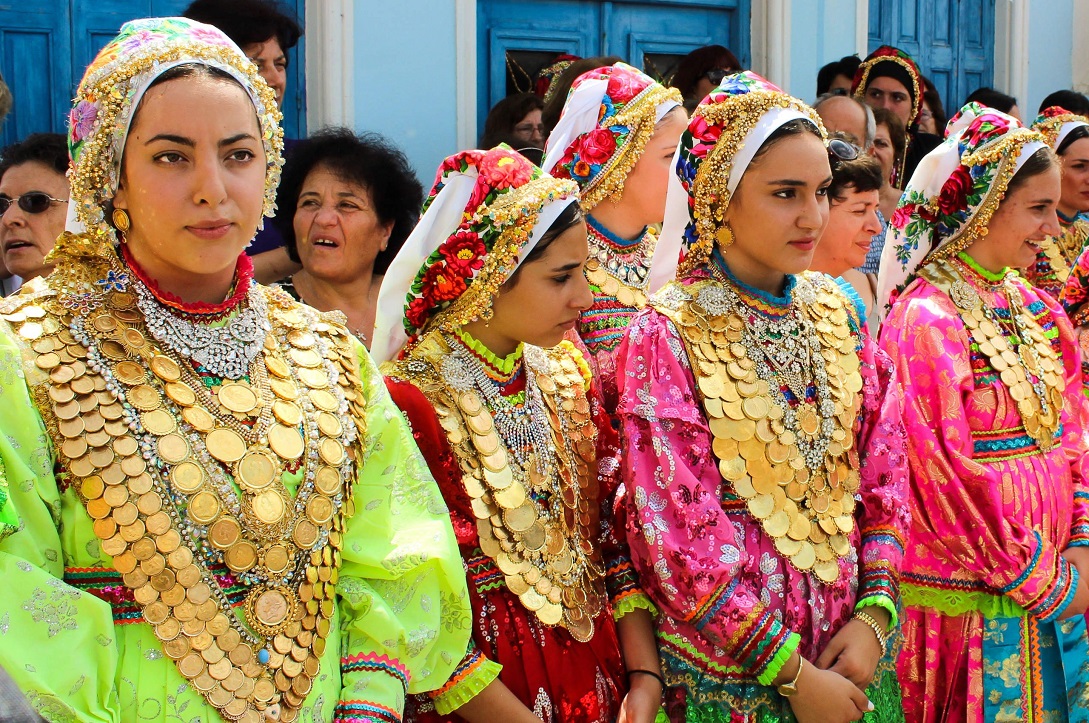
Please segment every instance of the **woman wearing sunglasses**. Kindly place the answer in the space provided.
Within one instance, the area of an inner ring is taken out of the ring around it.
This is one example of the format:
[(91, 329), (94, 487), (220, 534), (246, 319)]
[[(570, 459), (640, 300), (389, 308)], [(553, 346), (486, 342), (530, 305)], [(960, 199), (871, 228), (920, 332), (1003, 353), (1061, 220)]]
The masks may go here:
[(61, 134), (33, 134), (0, 152), (0, 253), (9, 272), (21, 278), (23, 282), (49, 274), (53, 266), (45, 263), (45, 258), (64, 229), (69, 188), (65, 175), (68, 165), (67, 143)]
[(898, 394), (888, 359), (861, 330), (851, 302), (827, 275), (806, 272), (828, 217), (829, 162), (817, 112), (752, 72), (730, 76), (700, 104), (681, 138), (659, 251), (667, 260), (682, 257), (675, 277), (631, 323), (618, 353), (619, 417), (627, 448), (623, 460), (628, 543), (644, 589), (661, 611), (657, 632), (670, 721), (844, 723), (848, 721), (903, 721), (894, 667), (899, 571), (907, 513), (903, 501), (907, 473)]

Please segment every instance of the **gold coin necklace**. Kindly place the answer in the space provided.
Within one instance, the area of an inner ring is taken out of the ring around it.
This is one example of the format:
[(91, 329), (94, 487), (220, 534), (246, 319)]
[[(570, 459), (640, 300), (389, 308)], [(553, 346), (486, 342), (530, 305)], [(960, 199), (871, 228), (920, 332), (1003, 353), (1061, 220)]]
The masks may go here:
[(647, 302), (650, 267), (657, 241), (654, 231), (648, 227), (634, 244), (612, 234), (591, 216), (587, 216), (587, 224), (590, 255), (586, 269), (587, 279), (604, 294), (614, 297), (621, 305), (634, 308), (644, 308)]

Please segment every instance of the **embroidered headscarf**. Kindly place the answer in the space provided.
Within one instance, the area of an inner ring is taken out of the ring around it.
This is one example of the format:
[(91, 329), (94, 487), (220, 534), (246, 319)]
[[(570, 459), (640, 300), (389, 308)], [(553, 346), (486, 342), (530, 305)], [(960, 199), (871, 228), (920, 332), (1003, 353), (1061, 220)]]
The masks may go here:
[(808, 105), (751, 71), (744, 71), (726, 77), (695, 109), (687, 130), (683, 133), (674, 159), (675, 175), (670, 178), (662, 233), (656, 254), (662, 259), (652, 267), (650, 289), (656, 290), (674, 278), (681, 278), (708, 262), (732, 196), (751, 162), (766, 140), (783, 125), (798, 118), (808, 120), (825, 135), (824, 127), (818, 114)]
[(871, 53), (857, 68), (852, 86), (852, 93), (858, 100), (864, 100), (869, 83), (875, 78), (890, 77), (905, 86), (911, 98), (912, 108), (908, 124), (909, 131), (918, 125), (926, 83), (914, 60), (906, 52), (891, 46), (883, 45)]
[(668, 112), (682, 105), (681, 93), (675, 88), (667, 88), (626, 63), (617, 63), (612, 66), (595, 69), (579, 76), (573, 84), (558, 122), (548, 139), (546, 155), (541, 167), (556, 178), (569, 178), (579, 183), (581, 205), (587, 212), (607, 197), (619, 198), (629, 173), (642, 154), (657, 122)]
[(553, 62), (538, 71), (536, 78), (534, 91), (545, 103), (549, 102), (555, 94), (558, 81), (562, 73), (573, 63), (581, 59), (579, 56), (563, 53), (556, 57)]
[(1043, 110), (1034, 120), (1031, 127), (1042, 134), (1045, 140), (1053, 149), (1057, 150), (1072, 131), (1079, 127), (1089, 128), (1089, 118), (1075, 114), (1059, 106), (1052, 106)]
[(573, 181), (553, 178), (509, 147), (502, 145), (491, 150), (468, 150), (447, 158), (439, 168), (436, 181), (423, 207), (424, 215), (391, 264), (380, 289), (376, 315), (377, 325), (371, 352), (377, 364), (394, 358), (408, 350), (424, 332), (434, 328), (452, 331), (475, 319), (489, 319), (497, 291), (514, 273), (562, 211), (577, 199), (578, 187)]
[(66, 230), (74, 234), (88, 234), (86, 240), (117, 242), (114, 229), (108, 221), (106, 212), (118, 188), (123, 150), (134, 114), (145, 92), (155, 80), (174, 67), (185, 64), (205, 65), (227, 73), (244, 88), (252, 101), (258, 118), (266, 160), (264, 215), (270, 217), (275, 209), (275, 194), (282, 164), (283, 135), (279, 123), (281, 117), (273, 92), (258, 73), (256, 67), (228, 37), (215, 27), (184, 18), (148, 18), (125, 23), (119, 34), (101, 50), (87, 69), (79, 85), (69, 120), (69, 135), (71, 200)]
[(1025, 127), (1013, 117), (974, 102), (966, 105), (950, 120), (947, 139), (923, 158), (905, 189), (890, 223), (880, 265), (877, 300), (886, 309), (913, 278), (920, 267), (934, 259), (952, 257), (986, 234), (989, 222), (1004, 196), (1010, 181), (1028, 158), (1047, 145), (1041, 133)]

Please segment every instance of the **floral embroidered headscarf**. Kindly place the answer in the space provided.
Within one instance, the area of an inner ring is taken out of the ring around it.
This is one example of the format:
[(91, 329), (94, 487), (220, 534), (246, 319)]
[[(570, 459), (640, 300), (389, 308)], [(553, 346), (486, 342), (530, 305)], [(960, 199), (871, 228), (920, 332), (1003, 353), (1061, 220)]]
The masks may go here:
[(107, 220), (106, 211), (117, 190), (120, 177), (122, 152), (135, 111), (148, 87), (168, 70), (183, 64), (206, 65), (227, 73), (246, 90), (255, 107), (262, 136), (266, 162), (264, 216), (271, 216), (275, 208), (275, 194), (282, 164), (283, 135), (279, 123), (281, 117), (273, 92), (258, 73), (256, 67), (234, 43), (217, 28), (184, 18), (148, 18), (125, 23), (119, 34), (101, 50), (87, 69), (79, 85), (69, 120), (69, 133), (71, 202), (66, 229), (73, 234), (90, 234), (84, 238), (118, 243), (114, 230)]
[(556, 127), (549, 136), (543, 168), (556, 178), (569, 178), (579, 183), (581, 205), (587, 212), (606, 198), (619, 198), (629, 173), (642, 154), (657, 122), (668, 112), (682, 105), (680, 91), (665, 87), (626, 63), (617, 63), (612, 66), (595, 69), (579, 76), (573, 84)]
[(1079, 127), (1089, 127), (1089, 118), (1075, 114), (1059, 106), (1052, 106), (1043, 110), (1034, 120), (1031, 127), (1042, 134), (1047, 142), (1053, 149), (1057, 150), (1070, 133)]
[(810, 121), (825, 135), (821, 119), (811, 107), (750, 70), (727, 76), (696, 108), (687, 129), (682, 135), (674, 161), (675, 177), (670, 178), (664, 223), (656, 254), (662, 259), (652, 267), (650, 289), (655, 290), (674, 278), (681, 278), (708, 262), (732, 196), (749, 165), (765, 141), (779, 128), (792, 120), (803, 119)]
[(904, 85), (911, 97), (912, 109), (908, 126), (909, 131), (918, 125), (926, 85), (915, 61), (905, 52), (895, 47), (884, 45), (872, 52), (858, 67), (852, 85), (852, 93), (858, 100), (863, 100), (870, 81), (880, 77), (890, 77)]
[(493, 299), (562, 211), (577, 199), (577, 184), (552, 177), (504, 144), (491, 150), (468, 150), (447, 158), (439, 168), (436, 181), (423, 207), (423, 216), (391, 264), (382, 283), (377, 306), (377, 325), (371, 352), (377, 363), (390, 360), (407, 351), (423, 333), (433, 328), (453, 330), (473, 320), (491, 318)]
[(1005, 194), (1011, 179), (1028, 158), (1047, 145), (1041, 133), (1025, 127), (1013, 117), (974, 102), (966, 105), (950, 120), (948, 137), (939, 146), (922, 159), (903, 194), (889, 225), (888, 236), (881, 258), (878, 285), (878, 302), (887, 308), (914, 277), (918, 269), (931, 260), (953, 256), (987, 234), (987, 227)]

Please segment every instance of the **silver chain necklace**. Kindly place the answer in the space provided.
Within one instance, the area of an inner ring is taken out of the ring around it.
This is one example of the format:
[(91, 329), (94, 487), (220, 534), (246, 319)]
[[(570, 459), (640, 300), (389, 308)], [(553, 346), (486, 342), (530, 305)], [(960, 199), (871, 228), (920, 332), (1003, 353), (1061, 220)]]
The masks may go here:
[(247, 374), (251, 364), (263, 348), (265, 339), (271, 328), (268, 318), (266, 299), (257, 284), (251, 284), (244, 307), (236, 315), (221, 326), (212, 326), (194, 321), (162, 304), (143, 283), (136, 282), (134, 286), (137, 298), (137, 304), (144, 316), (148, 330), (159, 343), (182, 357), (195, 361), (211, 374), (221, 378), (236, 380)]

